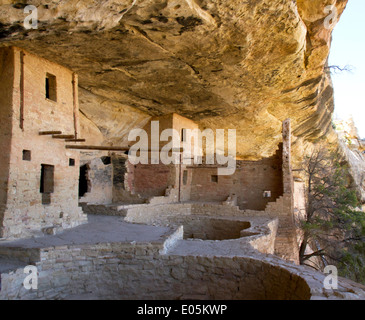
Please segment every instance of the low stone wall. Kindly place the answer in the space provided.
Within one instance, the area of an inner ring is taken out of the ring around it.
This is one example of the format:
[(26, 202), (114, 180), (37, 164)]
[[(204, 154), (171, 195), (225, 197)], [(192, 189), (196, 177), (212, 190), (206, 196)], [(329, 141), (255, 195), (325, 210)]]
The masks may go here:
[[(276, 300), (293, 299), (297, 300), (316, 299), (365, 299), (365, 287), (339, 278), (339, 290), (327, 290), (323, 288), (325, 275), (308, 268), (295, 265), (272, 255), (260, 253), (250, 246), (262, 246), (270, 243), (270, 233), (253, 235), (239, 243), (235, 241), (216, 241), (182, 240), (183, 230), (180, 228), (168, 234), (161, 240), (144, 243), (129, 242), (69, 245), (35, 248), (2, 246), (0, 254), (15, 257), (24, 264), (34, 264), (38, 269), (38, 290), (26, 290), (22, 284), (26, 276), (21, 266), (8, 270), (0, 269), (1, 288), (0, 299), (80, 299), (84, 297), (96, 299), (130, 299), (189, 300), (193, 299), (210, 300)], [(278, 221), (273, 219), (267, 226), (274, 233)]]
[(80, 203), (84, 212), (88, 214), (105, 215), (115, 216), (122, 215), (118, 210), (116, 206), (112, 205), (104, 204), (94, 204)]
[(214, 218), (203, 216), (195, 216), (192, 218), (188, 217), (188, 219), (179, 220), (178, 223), (183, 225), (185, 239), (217, 240), (237, 239), (244, 236), (244, 229), (247, 229), (251, 227), (250, 223), (246, 221), (233, 220), (229, 220), (220, 218)]
[(239, 209), (238, 207), (234, 206), (223, 205), (218, 203), (194, 203), (188, 202), (186, 203), (175, 203), (159, 205), (152, 205), (146, 204), (144, 205), (132, 206), (126, 209), (125, 221), (129, 222), (149, 224), (162, 223), (167, 220), (167, 217), (176, 217), (188, 215), (215, 216), (227, 216), (231, 217), (233, 216), (242, 217), (245, 213), (245, 211)]
[(41, 253), (41, 262), (36, 263), (39, 273), (38, 290), (26, 290), (22, 285), (25, 275), (21, 269), (2, 275), (2, 289), (0, 293), (0, 299), (65, 299), (70, 298), (74, 295), (81, 296), (89, 294), (98, 299), (233, 299), (310, 299), (310, 289), (304, 280), (277, 266), (271, 266), (266, 262), (248, 258), (209, 257), (160, 255), (161, 246), (157, 245), (105, 244), (91, 246), (82, 246), (75, 248), (60, 248)]

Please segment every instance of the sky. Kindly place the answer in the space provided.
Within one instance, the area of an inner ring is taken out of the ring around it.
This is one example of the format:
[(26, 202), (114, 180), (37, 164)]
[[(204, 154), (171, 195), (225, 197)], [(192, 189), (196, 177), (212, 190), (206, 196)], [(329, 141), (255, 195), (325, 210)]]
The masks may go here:
[(335, 118), (339, 118), (345, 120), (352, 116), (361, 138), (365, 139), (365, 0), (349, 0), (346, 9), (340, 19), (333, 32), (333, 39), (329, 61), (329, 65), (336, 65), (342, 67), (351, 66), (352, 72), (346, 72), (333, 73), (332, 77), (335, 93)]

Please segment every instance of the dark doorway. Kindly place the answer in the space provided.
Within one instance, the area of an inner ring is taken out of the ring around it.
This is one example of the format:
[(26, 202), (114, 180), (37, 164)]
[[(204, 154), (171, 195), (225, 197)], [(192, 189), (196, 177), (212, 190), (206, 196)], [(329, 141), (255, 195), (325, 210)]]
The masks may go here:
[(90, 192), (90, 182), (88, 178), (88, 174), (89, 166), (86, 164), (80, 167), (79, 186), (79, 197), (83, 197), (87, 192)]

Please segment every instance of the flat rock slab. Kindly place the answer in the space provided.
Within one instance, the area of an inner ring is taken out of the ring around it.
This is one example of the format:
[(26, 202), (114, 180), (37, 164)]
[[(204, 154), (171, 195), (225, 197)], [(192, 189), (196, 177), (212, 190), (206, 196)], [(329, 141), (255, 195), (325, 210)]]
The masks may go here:
[(137, 243), (164, 242), (168, 236), (174, 232), (173, 228), (134, 224), (125, 222), (124, 223), (123, 218), (114, 216), (108, 216), (88, 215), (88, 223), (71, 229), (66, 230), (59, 234), (55, 235), (46, 235), (42, 237), (9, 241), (4, 241), (0, 242), (0, 247), (43, 248), (48, 247), (70, 245), (99, 244), (97, 243), (123, 243), (130, 242)]

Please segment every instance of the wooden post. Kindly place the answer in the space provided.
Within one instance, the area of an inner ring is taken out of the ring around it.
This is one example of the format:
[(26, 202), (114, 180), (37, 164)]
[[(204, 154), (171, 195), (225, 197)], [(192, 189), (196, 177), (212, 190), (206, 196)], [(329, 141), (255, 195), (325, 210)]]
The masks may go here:
[(61, 135), (62, 133), (62, 131), (41, 131), (40, 130), (39, 135)]
[(53, 137), (51, 138), (58, 139), (73, 139), (76, 137), (73, 135), (66, 135), (56, 134), (51, 136)]
[(24, 57), (25, 55), (23, 51), (21, 51), (20, 54), (20, 103), (19, 126), (22, 131), (24, 131), (24, 104), (25, 104), (24, 99), (25, 91), (24, 93), (25, 87), (25, 81), (24, 70), (25, 72), (24, 63)]
[(74, 134), (76, 140), (78, 137), (79, 116), (78, 94), (78, 77), (76, 73), (73, 73), (72, 75), (72, 79), (73, 97), (73, 107), (74, 127)]
[(90, 150), (109, 151), (127, 151), (131, 148), (127, 147), (122, 147), (104, 146), (96, 146), (78, 145), (65, 145), (66, 149), (86, 150)]

